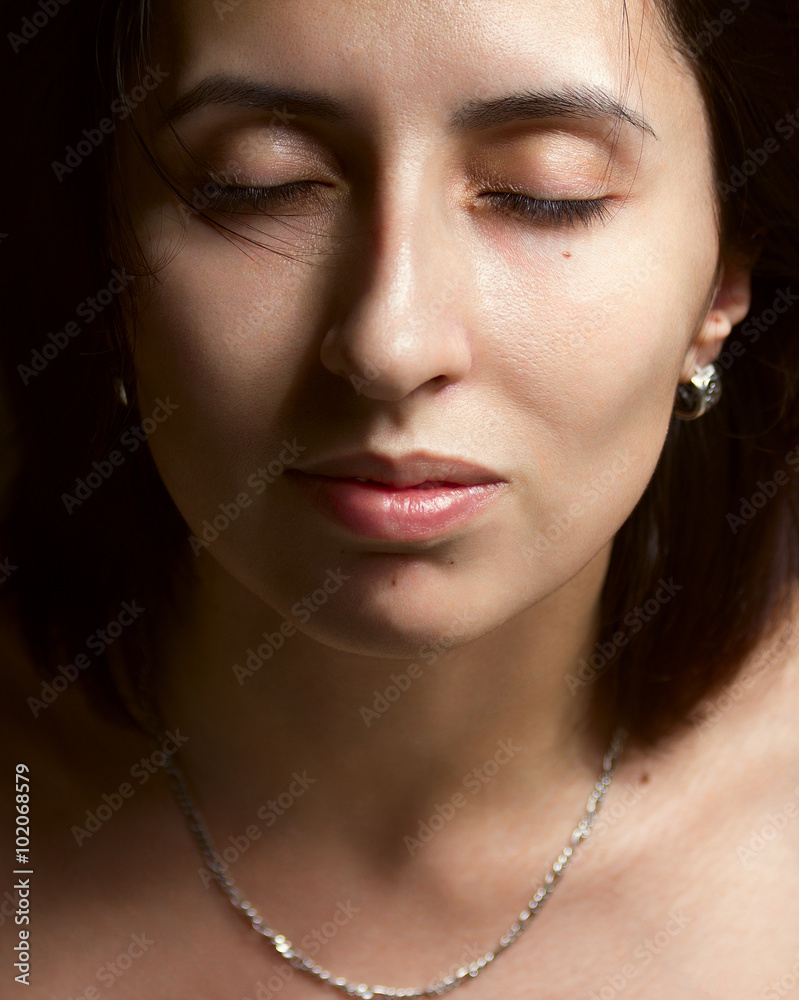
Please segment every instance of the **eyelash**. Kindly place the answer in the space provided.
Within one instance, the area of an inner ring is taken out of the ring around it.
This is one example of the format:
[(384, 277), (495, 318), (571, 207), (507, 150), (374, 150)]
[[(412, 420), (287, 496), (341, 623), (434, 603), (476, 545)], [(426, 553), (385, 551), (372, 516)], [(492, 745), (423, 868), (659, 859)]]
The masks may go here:
[(318, 199), (318, 183), (310, 180), (264, 188), (251, 186), (221, 186), (209, 199), (211, 208), (216, 210), (243, 213), (248, 210), (252, 213), (267, 212), (277, 206), (295, 204), (308, 194)]
[[(539, 199), (513, 192), (489, 192), (482, 196), (501, 211), (526, 220), (557, 226), (582, 224), (587, 227), (598, 221), (605, 221), (610, 214), (606, 198), (587, 200), (561, 200)], [(308, 195), (318, 198), (318, 183), (313, 181), (302, 181), (272, 187), (262, 188), (250, 186), (222, 186), (210, 199), (210, 207), (215, 210), (243, 213), (247, 210), (266, 213), (278, 206), (295, 204)]]
[(511, 214), (537, 222), (555, 225), (574, 225), (580, 222), (587, 227), (598, 221), (605, 221), (610, 215), (607, 198), (587, 200), (566, 200), (536, 199), (522, 194), (507, 192), (492, 192), (483, 196), (502, 210)]

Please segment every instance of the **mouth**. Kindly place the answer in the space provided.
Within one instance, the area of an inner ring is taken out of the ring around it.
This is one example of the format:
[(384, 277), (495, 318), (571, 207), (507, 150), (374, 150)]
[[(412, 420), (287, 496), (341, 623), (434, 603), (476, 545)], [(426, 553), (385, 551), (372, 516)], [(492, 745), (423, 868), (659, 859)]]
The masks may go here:
[(298, 484), (315, 509), (350, 534), (373, 540), (401, 542), (425, 541), (446, 535), (477, 517), (485, 507), (503, 493), (504, 482), (462, 483), (446, 479), (426, 479), (413, 483), (387, 482), (362, 476), (337, 476), (292, 470), (286, 476)]
[(337, 456), (295, 466), (297, 470), (305, 474), (380, 486), (397, 490), (454, 488), (504, 482), (503, 477), (487, 467), (455, 456), (442, 456), (420, 451), (396, 457), (374, 452), (363, 452)]
[[(463, 488), (466, 484), (447, 481), (426, 481), (414, 484), (400, 485), (396, 483), (359, 477), (350, 477), (349, 481), (377, 487), (384, 489), (403, 490), (407, 490), (411, 489), (415, 490), (450, 489)], [(346, 480), (348, 477), (327, 477), (330, 478), (340, 478)]]

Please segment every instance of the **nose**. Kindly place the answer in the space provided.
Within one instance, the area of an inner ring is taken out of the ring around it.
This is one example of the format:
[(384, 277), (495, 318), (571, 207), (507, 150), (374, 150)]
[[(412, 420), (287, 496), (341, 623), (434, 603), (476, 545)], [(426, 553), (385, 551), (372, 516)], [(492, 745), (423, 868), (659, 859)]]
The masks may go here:
[(399, 401), (426, 383), (445, 385), (462, 379), (472, 367), (472, 350), (462, 308), (465, 277), (461, 272), (464, 261), (457, 251), (457, 235), (447, 231), (447, 220), (434, 191), (419, 192), (422, 182), (412, 190), (410, 185), (395, 184), (384, 196), (375, 196), (371, 233), (364, 238), (357, 263), (348, 264), (360, 278), (344, 281), (346, 299), (338, 321), (328, 330), (321, 347), (321, 361), (329, 371), (348, 380), (358, 393), (378, 400)]

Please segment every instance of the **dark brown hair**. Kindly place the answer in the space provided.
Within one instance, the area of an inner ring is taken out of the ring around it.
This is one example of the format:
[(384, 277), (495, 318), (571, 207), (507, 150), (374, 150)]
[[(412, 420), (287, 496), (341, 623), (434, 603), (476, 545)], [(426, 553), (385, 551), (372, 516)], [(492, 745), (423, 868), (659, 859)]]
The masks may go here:
[[(42, 676), (52, 679), (86, 649), (88, 640), (116, 617), (126, 600), (146, 609), (114, 642), (95, 652), (80, 684), (102, 710), (132, 724), (120, 686), (138, 672), (169, 622), (193, 572), (188, 532), (144, 445), (118, 466), (107, 461), (116, 444), (148, 415), (117, 404), (112, 381), (133, 371), (119, 295), (98, 297), (116, 269), (124, 280), (136, 269), (134, 252), (126, 254), (124, 204), (110, 195), (115, 168), (113, 136), (99, 129), (126, 86), (147, 64), (148, 0), (13, 0), (2, 7), (3, 33), (9, 48), (2, 62), (6, 146), (0, 248), (4, 333), (0, 347), (7, 414), (3, 461), (7, 481), (0, 512), (0, 558), (9, 567), (0, 594), (14, 613)], [(661, 0), (656, 11), (701, 83), (712, 123), (723, 249), (746, 255), (757, 245), (751, 316), (732, 331), (721, 359), (724, 393), (717, 408), (690, 424), (673, 419), (658, 466), (637, 507), (617, 534), (602, 598), (601, 625), (594, 657), (575, 668), (574, 685), (591, 684), (596, 728), (624, 720), (635, 739), (651, 743), (683, 724), (700, 701), (731, 681), (744, 659), (786, 616), (799, 566), (799, 478), (790, 456), (799, 443), (796, 385), (799, 368), (799, 311), (791, 307), (799, 287), (799, 141), (787, 116), (799, 113), (799, 16), (791, 0)], [(90, 474), (103, 482), (76, 505), (63, 502)]]

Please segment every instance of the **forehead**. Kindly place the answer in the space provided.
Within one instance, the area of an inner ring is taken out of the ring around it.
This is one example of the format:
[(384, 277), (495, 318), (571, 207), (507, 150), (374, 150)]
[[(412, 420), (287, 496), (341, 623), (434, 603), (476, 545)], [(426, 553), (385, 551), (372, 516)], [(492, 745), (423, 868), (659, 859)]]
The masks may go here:
[(641, 117), (669, 120), (676, 126), (690, 118), (704, 120), (704, 107), (696, 81), (675, 56), (650, 0), (332, 0), (170, 0), (155, 14), (154, 53), (171, 69), (164, 96), (169, 103), (210, 77), (223, 76), (273, 83), (282, 89), (331, 95), (362, 123), (375, 119), (408, 132), (453, 114), (473, 99), (528, 90), (547, 92), (592, 88), (613, 96)]

